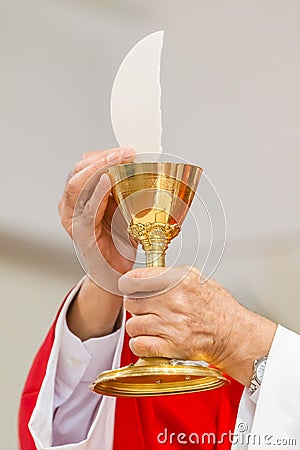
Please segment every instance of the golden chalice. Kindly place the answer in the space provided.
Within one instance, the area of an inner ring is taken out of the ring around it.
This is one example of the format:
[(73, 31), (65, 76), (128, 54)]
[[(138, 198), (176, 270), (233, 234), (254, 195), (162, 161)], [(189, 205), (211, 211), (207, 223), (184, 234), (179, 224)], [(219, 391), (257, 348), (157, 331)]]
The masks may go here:
[[(138, 240), (146, 254), (146, 263), (148, 267), (164, 267), (166, 251), (171, 240), (179, 234), (182, 224), (191, 204), (203, 170), (199, 167), (187, 164), (164, 162), (144, 162), (120, 165), (107, 169), (112, 182), (112, 193), (128, 224), (128, 231), (130, 235)], [(99, 375), (96, 380), (92, 383), (91, 388), (96, 393), (119, 397), (167, 395), (201, 391), (214, 389), (222, 386), (228, 381), (219, 370), (205, 366), (202, 362), (178, 360), (157, 357), (153, 358), (141, 358), (134, 364), (119, 369), (106, 371)]]

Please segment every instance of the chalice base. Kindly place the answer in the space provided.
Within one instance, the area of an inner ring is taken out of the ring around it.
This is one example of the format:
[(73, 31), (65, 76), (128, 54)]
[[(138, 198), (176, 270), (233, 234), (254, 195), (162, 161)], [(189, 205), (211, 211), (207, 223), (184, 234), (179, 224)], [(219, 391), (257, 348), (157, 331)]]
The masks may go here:
[(220, 387), (230, 381), (217, 369), (201, 365), (197, 362), (191, 361), (172, 360), (165, 358), (140, 358), (135, 364), (131, 364), (119, 369), (106, 371), (100, 374), (95, 381), (91, 384), (90, 389), (97, 394), (119, 397), (136, 397), (181, 394), (197, 392), (215, 389)]

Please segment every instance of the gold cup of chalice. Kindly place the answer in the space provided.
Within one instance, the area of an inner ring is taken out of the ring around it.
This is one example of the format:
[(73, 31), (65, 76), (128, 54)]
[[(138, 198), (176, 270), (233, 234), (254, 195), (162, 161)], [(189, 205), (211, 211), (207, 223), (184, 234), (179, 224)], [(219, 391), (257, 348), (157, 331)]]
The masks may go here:
[[(200, 167), (188, 164), (168, 162), (139, 162), (115, 166), (108, 169), (112, 184), (112, 194), (128, 224), (128, 233), (139, 241), (146, 255), (146, 267), (164, 267), (166, 251), (171, 240), (179, 234), (182, 225), (194, 197), (202, 172)], [(208, 366), (204, 362), (179, 360), (158, 357), (141, 358), (134, 364), (118, 369), (106, 371), (100, 374), (92, 384), (90, 389), (99, 394), (121, 397), (153, 396), (188, 393), (214, 389), (223, 386), (228, 381), (219, 370)]]

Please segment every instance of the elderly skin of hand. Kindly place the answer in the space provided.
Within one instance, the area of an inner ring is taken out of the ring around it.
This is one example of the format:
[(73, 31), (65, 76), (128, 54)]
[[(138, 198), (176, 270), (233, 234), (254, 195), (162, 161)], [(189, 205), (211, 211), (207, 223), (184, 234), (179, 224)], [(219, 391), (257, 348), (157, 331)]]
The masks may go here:
[[(275, 323), (245, 308), (225, 289), (212, 279), (200, 284), (200, 273), (195, 269), (190, 270), (185, 266), (172, 269), (164, 268), (154, 268), (136, 269), (129, 272), (120, 279), (119, 286), (125, 295), (125, 307), (134, 316), (128, 320), (126, 325), (127, 331), (131, 337), (130, 346), (133, 352), (139, 356), (161, 356), (191, 360), (204, 360), (220, 369), (244, 385), (249, 387), (253, 371), (253, 362), (269, 352), (277, 327)], [(154, 293), (164, 289), (164, 293)], [(145, 293), (151, 294), (148, 298)]]

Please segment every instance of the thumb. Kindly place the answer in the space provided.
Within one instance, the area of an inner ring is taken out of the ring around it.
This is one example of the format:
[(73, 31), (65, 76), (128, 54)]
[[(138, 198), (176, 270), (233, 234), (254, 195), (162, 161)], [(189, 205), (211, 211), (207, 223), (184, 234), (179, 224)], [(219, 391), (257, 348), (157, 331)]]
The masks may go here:
[(159, 267), (139, 268), (128, 272), (119, 279), (119, 290), (125, 295), (133, 296), (133, 294), (144, 293), (155, 293), (157, 294), (167, 289), (171, 289), (183, 280), (188, 273), (188, 269), (181, 266), (172, 268), (168, 267)]

